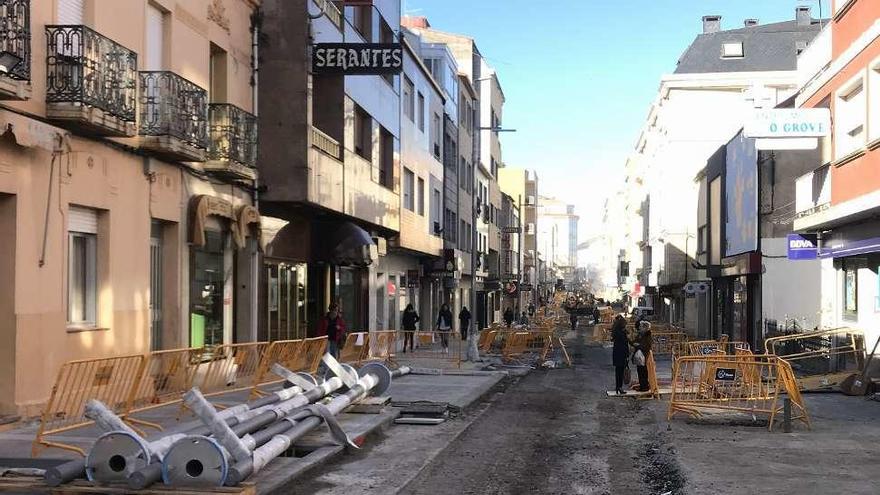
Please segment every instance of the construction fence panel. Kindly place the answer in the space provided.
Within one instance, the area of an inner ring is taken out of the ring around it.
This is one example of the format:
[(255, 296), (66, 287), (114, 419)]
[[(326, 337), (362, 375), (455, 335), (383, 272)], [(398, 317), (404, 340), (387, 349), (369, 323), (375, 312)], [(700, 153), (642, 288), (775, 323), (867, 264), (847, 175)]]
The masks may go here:
[(193, 385), (200, 388), (205, 395), (215, 395), (252, 388), (257, 382), (257, 378), (264, 352), (267, 350), (269, 344), (265, 342), (258, 342), (254, 343), (226, 344), (206, 349), (202, 357), (202, 362)]
[(666, 355), (677, 356), (683, 354), (686, 349), (688, 341), (688, 337), (685, 333), (678, 331), (654, 331), (652, 327), (652, 351), (658, 355)]
[(722, 355), (716, 354), (682, 357), (675, 361), (673, 368), (672, 394), (668, 411), (668, 420), (680, 411), (698, 419), (710, 412), (737, 413), (766, 417), (771, 430), (783, 406), (782, 394), (788, 394), (792, 404), (792, 420), (802, 421), (809, 429), (810, 424), (805, 405), (794, 381), (790, 365), (785, 361), (774, 356), (757, 356), (741, 351), (739, 355)]
[(719, 340), (705, 340), (691, 341), (687, 343), (688, 352), (687, 353), (688, 356), (704, 356), (714, 354), (735, 355), (737, 349), (743, 349), (747, 350), (751, 348), (747, 342), (730, 341), (723, 337)]
[(84, 415), (85, 404), (90, 400), (99, 400), (114, 412), (122, 412), (132, 400), (132, 396), (143, 376), (146, 357), (142, 354), (116, 357), (78, 360), (66, 362), (59, 371), (48, 401), (42, 413), (36, 436), (32, 446), (32, 455), (36, 456), (43, 447), (56, 447), (86, 455), (81, 448), (58, 441), (50, 441), (45, 437), (80, 427), (92, 423)]
[(193, 386), (204, 352), (204, 348), (184, 348), (152, 352), (146, 355), (143, 374), (135, 391), (130, 398), (123, 412), (127, 420), (161, 429), (159, 425), (129, 417), (134, 413), (170, 404), (182, 400), (182, 396)]
[(368, 354), (369, 344), (369, 332), (347, 333), (345, 342), (339, 354), (339, 362), (346, 363), (353, 365), (357, 365), (364, 361)]
[(840, 328), (769, 338), (765, 340), (766, 353), (781, 357), (791, 364), (800, 390), (817, 390), (831, 388), (839, 384), (842, 380), (861, 369), (865, 360), (865, 342), (864, 333), (860, 330), (845, 328)]
[(274, 364), (279, 364), (290, 371), (299, 372), (315, 373), (319, 366), (321, 357), (325, 353), (327, 345), (327, 336), (294, 340), (284, 340), (271, 342), (263, 353), (254, 379), (252, 384), (251, 399), (255, 398), (263, 393), (261, 387), (282, 382), (283, 378), (273, 373), (271, 369)]
[(391, 330), (384, 330), (382, 331), (370, 332), (369, 345), (366, 355), (365, 360), (377, 360), (393, 362), (398, 348), (398, 341), (400, 337), (397, 331)]

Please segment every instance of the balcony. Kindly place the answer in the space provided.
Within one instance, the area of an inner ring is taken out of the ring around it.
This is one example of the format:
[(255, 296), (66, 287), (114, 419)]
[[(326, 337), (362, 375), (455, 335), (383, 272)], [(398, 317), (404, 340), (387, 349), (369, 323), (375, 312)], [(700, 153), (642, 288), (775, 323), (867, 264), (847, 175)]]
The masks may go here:
[(330, 156), (337, 160), (342, 160), (340, 143), (330, 136), (313, 126), (311, 129), (311, 142), (313, 147)]
[(136, 85), (137, 54), (87, 27), (78, 25), (46, 25), (47, 45), (47, 117), (85, 133), (108, 136), (135, 137), (136, 107), (137, 102)]
[(0, 100), (25, 100), (30, 98), (32, 92), (30, 80), (31, 62), (30, 0), (0, 0), (0, 52), (4, 52), (13, 63), (7, 62), (12, 67), (0, 67)]
[(204, 169), (225, 177), (235, 179), (254, 180), (256, 177), (257, 121), (255, 116), (233, 105), (213, 103), (208, 106), (209, 124), (208, 128), (209, 136), (209, 143), (207, 161), (204, 165)]
[(175, 73), (167, 71), (144, 71), (139, 73), (140, 79), (140, 123), (139, 127), (140, 147), (163, 158), (175, 161), (204, 162), (208, 146), (207, 127), (207, 91)]

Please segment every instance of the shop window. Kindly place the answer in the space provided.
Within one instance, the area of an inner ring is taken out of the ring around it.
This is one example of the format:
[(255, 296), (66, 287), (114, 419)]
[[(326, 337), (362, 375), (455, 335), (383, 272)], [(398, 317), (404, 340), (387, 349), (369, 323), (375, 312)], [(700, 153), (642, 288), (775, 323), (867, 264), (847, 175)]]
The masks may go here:
[(95, 327), (97, 319), (97, 253), (98, 219), (97, 211), (93, 209), (71, 206), (68, 213), (68, 324), (72, 326)]
[(225, 256), (226, 252), (226, 236), (222, 230), (205, 229), (205, 245), (193, 248), (191, 252), (190, 320), (190, 347), (202, 347), (206, 345), (218, 345), (224, 343), (224, 294), (227, 273)]
[(857, 319), (858, 315), (858, 268), (852, 261), (844, 260), (842, 268), (843, 278), (843, 283), (842, 306), (844, 319)]
[(860, 76), (853, 81), (843, 87), (837, 94), (834, 113), (835, 121), (834, 131), (835, 147), (835, 159), (841, 159), (856, 151), (866, 144), (866, 132), (867, 104), (864, 78)]

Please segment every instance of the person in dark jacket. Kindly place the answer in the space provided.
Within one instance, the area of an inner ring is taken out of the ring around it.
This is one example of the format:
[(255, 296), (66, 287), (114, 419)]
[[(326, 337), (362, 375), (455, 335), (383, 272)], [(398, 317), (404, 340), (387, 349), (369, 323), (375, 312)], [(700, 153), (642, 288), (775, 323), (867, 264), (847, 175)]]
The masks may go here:
[(514, 319), (514, 314), (511, 308), (509, 306), (505, 311), (503, 315), (503, 318), (508, 329), (512, 326)]
[(646, 321), (640, 321), (638, 328), (638, 335), (635, 343), (636, 353), (641, 352), (641, 358), (636, 366), (639, 383), (638, 390), (644, 392), (650, 390), (650, 384), (648, 375), (647, 360), (652, 350), (652, 339), (651, 324)]
[(572, 309), (569, 309), (569, 318), (571, 327), (571, 331), (575, 332), (577, 328), (578, 316), (576, 311), (574, 308), (570, 308)]
[(330, 303), (327, 314), (320, 320), (317, 335), (320, 336), (327, 336), (328, 342), (328, 352), (337, 359), (338, 357), (340, 343), (344, 342), (346, 331), (345, 323), (340, 314), (337, 303)]
[(471, 322), (472, 316), (467, 307), (463, 306), (458, 316), (460, 325), (461, 340), (467, 340), (468, 336), (469, 328)]
[(413, 346), (414, 340), (414, 334), (416, 330), (416, 325), (420, 320), (419, 316), (412, 304), (408, 304), (405, 309), (402, 316), (402, 327), (404, 331), (404, 342), (403, 351), (405, 354), (408, 343), (410, 351), (414, 350)]
[(440, 334), (442, 344), (444, 353), (448, 353), (448, 343), (449, 335), (452, 330), (452, 326), (453, 316), (448, 304), (443, 304), (439, 312), (436, 324), (437, 326), (437, 330)]
[(624, 382), (624, 374), (629, 356), (629, 347), (630, 343), (626, 331), (626, 320), (619, 314), (614, 320), (612, 326), (613, 358), (613, 364), (615, 368), (616, 392), (619, 394), (624, 394), (623, 388)]
[(593, 318), (594, 322), (594, 325), (598, 325), (600, 322), (601, 317), (601, 313), (599, 310), (598, 306), (594, 306), (592, 313)]
[(530, 303), (528, 307), (528, 313), (530, 317), (534, 317), (536, 310), (535, 305), (532, 303)]

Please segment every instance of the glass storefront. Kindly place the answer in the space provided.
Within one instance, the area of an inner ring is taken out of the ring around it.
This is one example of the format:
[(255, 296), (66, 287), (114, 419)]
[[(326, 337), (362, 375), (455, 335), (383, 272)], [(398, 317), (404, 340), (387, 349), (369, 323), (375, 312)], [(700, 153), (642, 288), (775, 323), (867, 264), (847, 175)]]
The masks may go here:
[(308, 289), (306, 264), (291, 264), (267, 260), (264, 266), (266, 281), (265, 300), (261, 306), (264, 312), (265, 323), (258, 331), (259, 340), (269, 341), (299, 339), (306, 338), (309, 326), (308, 315), (308, 303), (307, 299)]
[[(231, 274), (231, 251), (228, 242), (228, 236), (223, 230), (205, 229), (205, 246), (191, 248), (190, 305), (190, 347), (223, 344), (225, 340), (226, 321), (231, 319), (231, 295), (228, 302), (224, 296)], [(226, 310), (228, 305), (230, 311)]]

